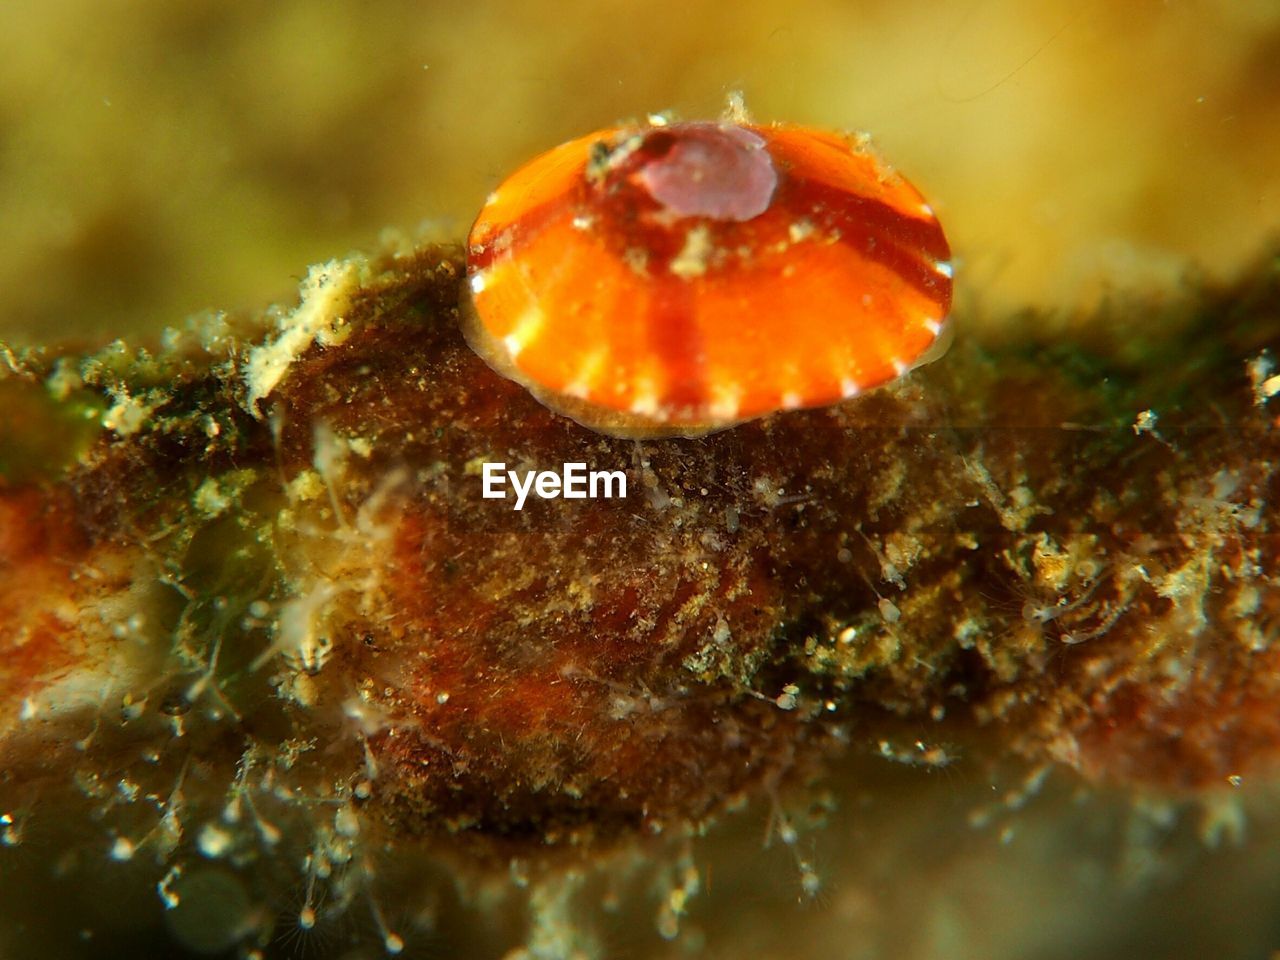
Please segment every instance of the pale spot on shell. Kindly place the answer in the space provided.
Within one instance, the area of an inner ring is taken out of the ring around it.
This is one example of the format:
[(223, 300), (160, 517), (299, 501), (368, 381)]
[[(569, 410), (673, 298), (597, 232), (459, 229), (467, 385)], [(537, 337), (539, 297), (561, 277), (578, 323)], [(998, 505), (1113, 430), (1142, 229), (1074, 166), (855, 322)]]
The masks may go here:
[(630, 407), (631, 412), (638, 415), (652, 417), (656, 415), (658, 411), (658, 403), (656, 395), (652, 393), (644, 393), (637, 396), (633, 401)]
[(700, 224), (687, 231), (684, 244), (680, 252), (670, 263), (668, 269), (673, 274), (687, 280), (706, 273), (708, 261), (713, 250), (709, 228), (704, 224)]
[(636, 377), (634, 395), (630, 408), (632, 413), (653, 419), (667, 419), (659, 400), (658, 381), (651, 371)]
[(722, 422), (731, 422), (737, 419), (740, 409), (740, 403), (741, 389), (736, 387), (721, 387), (714, 390), (712, 399), (708, 406), (708, 412), (714, 420)]
[(516, 358), (530, 342), (539, 335), (546, 319), (544, 311), (536, 305), (528, 309), (520, 318), (510, 334), (503, 338), (503, 342), (512, 359)]
[(800, 242), (813, 234), (815, 229), (813, 223), (806, 219), (799, 219), (791, 223), (788, 228), (789, 239), (794, 243)]
[(592, 386), (598, 379), (606, 359), (606, 350), (598, 349), (590, 354), (582, 364), (575, 379), (566, 386), (563, 391), (567, 395), (582, 399), (588, 398), (592, 392)]

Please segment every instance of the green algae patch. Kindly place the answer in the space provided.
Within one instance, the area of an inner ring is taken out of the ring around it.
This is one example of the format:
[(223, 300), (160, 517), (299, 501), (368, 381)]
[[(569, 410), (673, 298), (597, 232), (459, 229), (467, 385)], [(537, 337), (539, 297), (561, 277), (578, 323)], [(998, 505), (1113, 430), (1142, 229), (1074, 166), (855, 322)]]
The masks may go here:
[(16, 376), (0, 377), (0, 406), (6, 426), (0, 432), (0, 481), (15, 485), (31, 483), (60, 476), (84, 454), (102, 429), (101, 418), (106, 407), (101, 398), (90, 392), (81, 390), (61, 398), (53, 396), (41, 385)]

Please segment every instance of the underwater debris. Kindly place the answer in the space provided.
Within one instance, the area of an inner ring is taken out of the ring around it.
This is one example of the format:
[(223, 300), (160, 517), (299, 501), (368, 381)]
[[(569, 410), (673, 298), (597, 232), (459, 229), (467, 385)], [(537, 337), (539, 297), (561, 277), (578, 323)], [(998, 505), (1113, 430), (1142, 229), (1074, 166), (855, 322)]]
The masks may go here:
[[(659, 935), (675, 936), (700, 884), (685, 851), (710, 822), (749, 799), (797, 796), (844, 750), (931, 768), (1004, 764), (1171, 796), (1206, 794), (1272, 768), (1280, 743), (1274, 406), (1257, 358), (1280, 338), (1276, 273), (1263, 266), (1236, 287), (1189, 296), (1177, 327), (1138, 315), (1124, 334), (1176, 329), (1126, 355), (1081, 343), (959, 343), (949, 358), (846, 405), (780, 414), (702, 439), (641, 442), (603, 437), (549, 411), (517, 385), (494, 375), (462, 340), (456, 311), (465, 268), (457, 248), (407, 244), (315, 268), (295, 310), (196, 319), (154, 352), (117, 343), (84, 357), (50, 347), (11, 352), (3, 373), (0, 489), (0, 809), (16, 850), (41, 822), (79, 823), (73, 873), (107, 865), (145, 875), (156, 910), (175, 909), (193, 888), (218, 891), (212, 918), (188, 908), (172, 922), (180, 940), (271, 951), (278, 921), (296, 937), (358, 913), (388, 954), (448, 924), (440, 912), (408, 916), (408, 903), (447, 895), (457, 916), (514, 898), (555, 905), (514, 942), (591, 944), (587, 932), (564, 932), (577, 902), (565, 879), (594, 862), (627, 863), (628, 850), (679, 868), (654, 886)], [(581, 462), (629, 476), (627, 499), (531, 499), (521, 512), (482, 496), (482, 464), (499, 460), (525, 470)], [(779, 813), (804, 892), (819, 892), (820, 876)], [(1131, 429), (1140, 411), (1159, 415), (1159, 435)], [(121, 418), (122, 397), (145, 411)], [(289, 909), (264, 909), (299, 890)]]

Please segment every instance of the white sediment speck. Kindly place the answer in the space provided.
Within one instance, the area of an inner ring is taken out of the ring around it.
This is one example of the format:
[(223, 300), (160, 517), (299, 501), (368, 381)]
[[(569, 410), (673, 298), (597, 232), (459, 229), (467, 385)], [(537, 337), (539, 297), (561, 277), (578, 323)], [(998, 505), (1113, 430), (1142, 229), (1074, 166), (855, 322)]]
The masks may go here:
[(673, 274), (687, 280), (706, 273), (709, 259), (713, 251), (710, 232), (706, 225), (700, 224), (687, 231), (683, 247), (676, 257), (671, 260), (668, 269)]
[(477, 295), (483, 292), (486, 287), (486, 275), (484, 271), (478, 271), (469, 278), (469, 283), (472, 293)]
[(815, 229), (813, 223), (806, 219), (800, 219), (792, 222), (789, 226), (788, 231), (790, 241), (794, 243), (800, 242), (813, 234)]
[(353, 259), (345, 261), (331, 261), (313, 266), (300, 287), (300, 304), (281, 321), (278, 336), (251, 349), (243, 366), (247, 395), (244, 407), (256, 416), (261, 416), (257, 408), (258, 402), (267, 397), (284, 377), (293, 361), (300, 356), (316, 341), (326, 346), (335, 343), (345, 334), (345, 315), (368, 267), (364, 259)]
[(234, 839), (232, 834), (215, 822), (207, 822), (200, 830), (197, 837), (197, 848), (201, 854), (210, 859), (216, 859), (222, 857), (230, 851), (233, 845)]

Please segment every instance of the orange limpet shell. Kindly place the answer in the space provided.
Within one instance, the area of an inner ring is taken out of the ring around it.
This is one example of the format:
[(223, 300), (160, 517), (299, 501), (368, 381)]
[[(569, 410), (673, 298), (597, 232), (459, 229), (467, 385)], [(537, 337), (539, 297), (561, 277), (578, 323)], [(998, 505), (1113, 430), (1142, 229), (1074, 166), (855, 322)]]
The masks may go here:
[(948, 242), (924, 197), (856, 138), (797, 126), (687, 122), (607, 129), (563, 144), (525, 164), (491, 195), (470, 232), (467, 250), (470, 303), (463, 326), (469, 342), (494, 369), (529, 388), (545, 404), (600, 432), (623, 436), (699, 435), (783, 409), (828, 405), (888, 382), (932, 356), (952, 304), (952, 272)]

